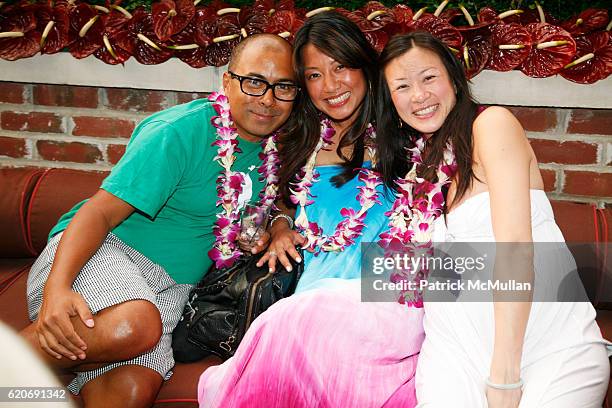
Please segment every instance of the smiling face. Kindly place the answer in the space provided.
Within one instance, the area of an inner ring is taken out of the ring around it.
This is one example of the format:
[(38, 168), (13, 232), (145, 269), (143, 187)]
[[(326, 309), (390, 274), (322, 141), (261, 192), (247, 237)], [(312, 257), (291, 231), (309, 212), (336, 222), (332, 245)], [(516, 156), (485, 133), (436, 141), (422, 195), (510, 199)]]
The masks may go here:
[(306, 89), (310, 98), (317, 109), (329, 116), (334, 122), (348, 126), (353, 122), (359, 113), (359, 109), (365, 97), (367, 87), (364, 72), (360, 69), (349, 68), (322, 52), (312, 44), (307, 44), (302, 51)]
[(456, 103), (455, 90), (447, 71), (441, 60), (435, 53), (419, 47), (415, 47), (388, 63), (384, 71), (385, 77), (393, 103), (401, 119), (414, 129), (424, 134), (429, 135), (439, 130)]
[[(250, 96), (241, 91), (240, 81), (226, 72), (223, 77), (223, 89), (229, 100), (232, 117), (238, 133), (243, 138), (250, 141), (257, 141), (268, 136), (282, 126), (290, 115), (293, 103), (274, 99), (272, 89), (268, 89), (263, 96)], [(295, 80), (291, 60), (291, 47), (273, 39), (262, 36), (247, 45), (232, 66), (233, 72), (238, 75), (264, 80), (271, 84), (282, 83), (295, 84)]]

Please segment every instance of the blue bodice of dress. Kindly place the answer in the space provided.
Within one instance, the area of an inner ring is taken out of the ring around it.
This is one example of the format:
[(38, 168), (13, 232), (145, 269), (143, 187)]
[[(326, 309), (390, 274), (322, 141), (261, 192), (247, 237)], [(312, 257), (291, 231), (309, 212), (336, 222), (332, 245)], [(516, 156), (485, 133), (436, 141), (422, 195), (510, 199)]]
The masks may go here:
[[(297, 288), (296, 293), (317, 287), (333, 285), (335, 280), (357, 279), (361, 277), (361, 261), (362, 245), (377, 245), (378, 235), (386, 230), (388, 221), (384, 213), (391, 209), (393, 202), (393, 196), (391, 192), (385, 194), (383, 185), (378, 187), (380, 204), (375, 204), (368, 212), (365, 219), (366, 226), (353, 245), (346, 248), (341, 252), (322, 252), (316, 256), (311, 253), (305, 251), (304, 255), (305, 269)], [(363, 184), (357, 176), (338, 188), (333, 185), (331, 179), (342, 171), (342, 167), (338, 165), (316, 166), (319, 177), (319, 181), (312, 186), (311, 191), (315, 203), (305, 207), (309, 220), (317, 222), (325, 235), (332, 235), (337, 225), (343, 218), (340, 213), (342, 208), (352, 208), (356, 210), (362, 208), (357, 200), (358, 188)], [(372, 166), (370, 162), (365, 162), (364, 167)]]

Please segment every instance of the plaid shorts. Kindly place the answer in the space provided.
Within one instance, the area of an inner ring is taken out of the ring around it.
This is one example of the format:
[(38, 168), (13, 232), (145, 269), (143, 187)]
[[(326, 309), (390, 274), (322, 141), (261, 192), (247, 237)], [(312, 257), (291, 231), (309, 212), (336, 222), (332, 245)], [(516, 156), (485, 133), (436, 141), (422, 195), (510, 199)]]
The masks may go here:
[[(140, 365), (156, 371), (166, 380), (170, 378), (174, 360), (171, 347), (172, 333), (180, 318), (188, 297), (189, 292), (193, 285), (176, 283), (161, 266), (155, 264), (142, 254), (125, 244), (116, 236), (110, 233), (94, 256), (89, 260), (74, 281), (73, 289), (83, 296), (93, 314), (111, 306), (137, 299), (146, 300), (156, 305), (160, 312), (163, 328), (161, 339), (153, 349), (133, 359), (113, 363), (94, 370), (76, 373), (76, 378), (69, 384), (68, 389), (75, 394), (89, 381), (116, 367), (124, 365)], [(37, 319), (42, 302), (43, 291), (62, 233), (51, 239), (32, 267), (27, 281), (27, 297), (29, 318), (32, 322)]]

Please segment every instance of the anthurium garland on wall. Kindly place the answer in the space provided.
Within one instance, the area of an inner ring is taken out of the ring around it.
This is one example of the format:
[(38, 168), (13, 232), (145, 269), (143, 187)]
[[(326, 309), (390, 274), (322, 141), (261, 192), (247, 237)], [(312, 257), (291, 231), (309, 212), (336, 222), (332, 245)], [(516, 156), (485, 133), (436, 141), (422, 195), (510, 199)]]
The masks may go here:
[(235, 45), (249, 35), (264, 32), (277, 34), (290, 40), (306, 19), (318, 12), (332, 8), (348, 17), (360, 27), (372, 45), (380, 52), (392, 35), (417, 30), (429, 31), (447, 44), (462, 62), (469, 76), (473, 77), (484, 69), (500, 71), (519, 70), (531, 77), (541, 78), (559, 74), (572, 82), (591, 84), (612, 74), (612, 23), (607, 9), (590, 7), (577, 14), (562, 18), (555, 15), (538, 3), (512, 2), (509, 9), (502, 9), (500, 1), (489, 1), (487, 6), (476, 7), (474, 2), (452, 4), (445, 0), (439, 3), (386, 4), (370, 1), (354, 9), (328, 6), (308, 9), (290, 1), (258, 0), (238, 7), (218, 0), (202, 5), (199, 0), (159, 0), (149, 6), (107, 1), (99, 4), (64, 0), (32, 3), (27, 1), (4, 3), (0, 2), (0, 58), (12, 60), (67, 50), (77, 59), (92, 55), (108, 64), (121, 64), (133, 56), (141, 64), (158, 64), (175, 57), (195, 68), (225, 65)]

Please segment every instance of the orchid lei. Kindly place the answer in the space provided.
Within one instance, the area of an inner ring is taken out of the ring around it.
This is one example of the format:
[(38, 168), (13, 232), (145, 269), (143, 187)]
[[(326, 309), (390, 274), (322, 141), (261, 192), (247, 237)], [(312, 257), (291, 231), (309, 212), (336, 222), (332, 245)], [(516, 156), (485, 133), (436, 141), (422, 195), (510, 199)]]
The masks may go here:
[[(218, 149), (214, 160), (220, 164), (223, 169), (217, 179), (217, 199), (216, 206), (221, 206), (221, 211), (216, 215), (217, 219), (213, 228), (215, 239), (213, 247), (208, 253), (209, 257), (214, 261), (217, 268), (230, 267), (242, 254), (237, 244), (237, 238), (240, 231), (240, 212), (238, 201), (244, 181), (244, 177), (242, 173), (230, 170), (236, 158), (233, 153), (242, 152), (238, 147), (237, 133), (231, 116), (228, 98), (220, 92), (213, 92), (208, 99), (212, 102), (217, 115), (210, 119), (212, 124), (216, 129), (217, 139), (211, 144)], [(277, 196), (279, 177), (278, 179), (279, 157), (277, 147), (278, 134), (274, 133), (261, 141), (263, 151), (258, 155), (262, 162), (258, 170), (260, 181), (265, 181), (265, 187), (259, 192), (259, 206), (266, 208), (273, 205)]]
[[(333, 251), (338, 252), (342, 251), (348, 246), (352, 245), (365, 227), (364, 221), (368, 210), (375, 204), (379, 204), (377, 188), (382, 182), (381, 177), (375, 172), (370, 169), (361, 169), (358, 178), (364, 185), (358, 187), (357, 199), (362, 207), (359, 211), (351, 208), (342, 208), (340, 212), (344, 218), (337, 225), (333, 234), (327, 236), (316, 222), (310, 222), (304, 208), (313, 203), (311, 188), (318, 179), (319, 175), (315, 168), (316, 158), (319, 151), (331, 145), (335, 132), (328, 117), (321, 120), (321, 137), (312, 153), (298, 175), (298, 182), (293, 184), (290, 198), (293, 204), (300, 206), (300, 214), (295, 221), (296, 230), (305, 236), (307, 242), (303, 245), (303, 249), (314, 250), (317, 255), (321, 251), (329, 252)], [(372, 142), (375, 138), (375, 129), (370, 123), (366, 130), (366, 147), (374, 159), (375, 153)]]
[[(445, 185), (449, 184), (458, 167), (450, 143), (446, 145), (441, 163), (437, 169), (437, 182), (433, 183), (417, 176), (417, 168), (423, 164), (422, 153), (426, 143), (425, 138), (420, 137), (415, 140), (415, 147), (409, 150), (412, 154), (412, 167), (405, 177), (396, 181), (398, 187), (395, 201), (391, 210), (384, 214), (389, 217), (389, 230), (381, 234), (379, 245), (390, 252), (401, 250), (409, 253), (416, 258), (415, 252), (419, 251), (432, 253), (432, 241), (433, 223), (443, 212), (445, 200), (444, 194), (442, 190)], [(428, 271), (422, 268), (417, 271), (395, 271), (391, 276), (391, 281), (395, 283), (411, 279), (417, 282), (426, 278)], [(400, 302), (417, 307), (423, 307), (421, 291), (411, 290), (401, 292)], [(413, 277), (408, 277), (409, 272)]]

